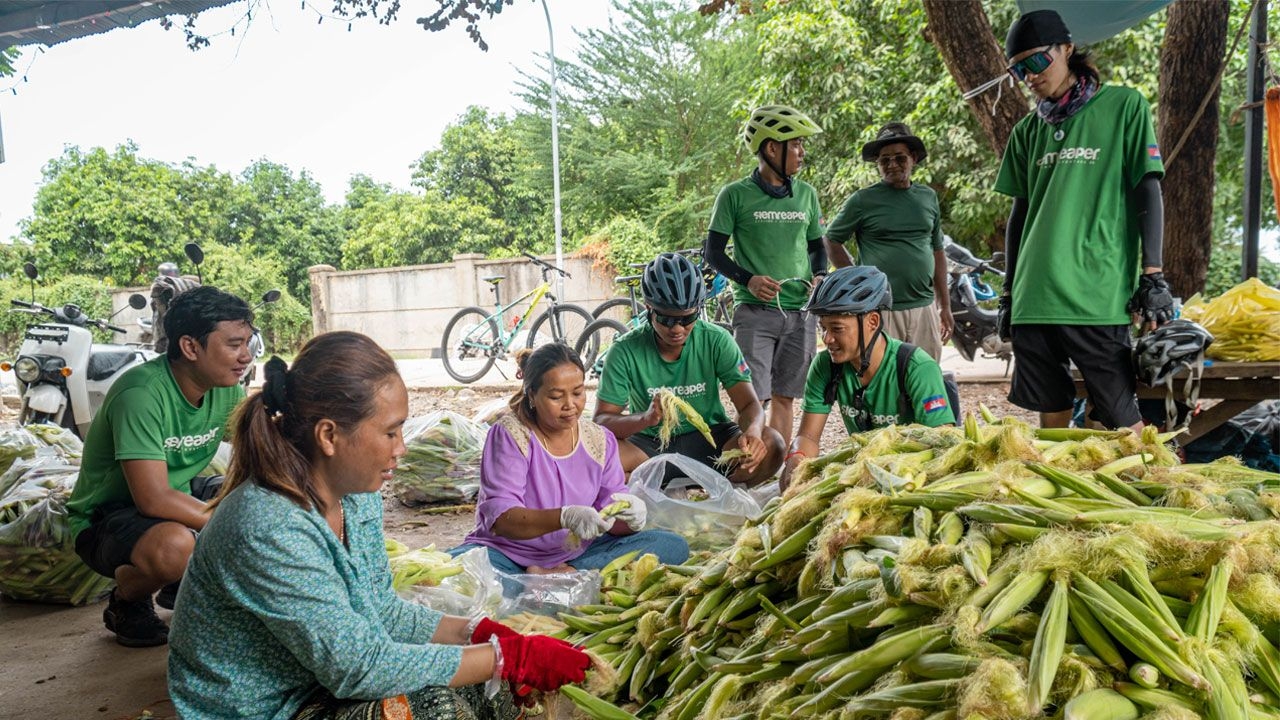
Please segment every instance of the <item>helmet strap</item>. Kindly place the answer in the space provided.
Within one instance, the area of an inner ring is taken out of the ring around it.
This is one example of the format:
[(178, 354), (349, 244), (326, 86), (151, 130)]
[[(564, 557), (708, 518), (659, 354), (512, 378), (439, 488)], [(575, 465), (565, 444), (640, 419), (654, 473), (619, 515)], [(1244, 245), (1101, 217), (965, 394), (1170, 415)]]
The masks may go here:
[(782, 185), (772, 185), (763, 178), (758, 168), (752, 173), (753, 178), (765, 193), (775, 198), (783, 198), (792, 196), (791, 178), (785, 171), (788, 141), (772, 141), (780, 143), (781, 149), (782, 165), (780, 166), (770, 159), (762, 144), (758, 155), (765, 163), (782, 181)]
[(878, 326), (875, 331), (871, 334), (870, 340), (864, 343), (863, 319), (867, 313), (858, 314), (859, 353), (861, 360), (860, 367), (858, 371), (859, 381), (861, 383), (861, 378), (867, 371), (870, 365), (871, 361), (872, 352), (882, 333), (882, 327)]

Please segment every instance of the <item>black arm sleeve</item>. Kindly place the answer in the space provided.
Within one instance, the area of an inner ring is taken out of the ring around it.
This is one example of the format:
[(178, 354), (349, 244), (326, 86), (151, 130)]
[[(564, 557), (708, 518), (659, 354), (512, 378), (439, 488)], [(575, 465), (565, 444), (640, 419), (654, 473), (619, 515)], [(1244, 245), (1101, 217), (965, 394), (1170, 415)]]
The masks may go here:
[(1134, 191), (1136, 203), (1139, 215), (1140, 229), (1142, 236), (1142, 267), (1162, 267), (1162, 259), (1164, 216), (1160, 178), (1148, 173), (1140, 182)]
[(1012, 292), (1014, 275), (1016, 264), (1016, 259), (1028, 212), (1029, 204), (1027, 199), (1014, 197), (1013, 206), (1007, 224), (1005, 238), (1005, 275), (1003, 291), (1006, 295)]
[(807, 250), (811, 266), (811, 271), (812, 275), (826, 274), (828, 270), (828, 259), (823, 238), (818, 236), (818, 238), (807, 241)]
[(736, 283), (746, 285), (753, 275), (728, 257), (725, 250), (730, 236), (714, 231), (709, 231), (704, 246), (704, 256), (708, 263), (720, 273)]

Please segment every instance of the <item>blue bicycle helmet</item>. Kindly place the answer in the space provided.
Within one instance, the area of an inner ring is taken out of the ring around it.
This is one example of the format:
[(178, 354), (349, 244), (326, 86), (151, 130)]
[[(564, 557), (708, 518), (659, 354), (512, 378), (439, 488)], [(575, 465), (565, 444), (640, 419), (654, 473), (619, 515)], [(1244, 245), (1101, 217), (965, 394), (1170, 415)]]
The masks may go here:
[(887, 310), (892, 308), (892, 293), (885, 273), (872, 266), (859, 265), (840, 268), (831, 273), (820, 285), (803, 309), (816, 315), (859, 315), (876, 310)]
[(667, 310), (682, 311), (700, 308), (706, 298), (706, 287), (701, 273), (687, 257), (676, 253), (666, 252), (661, 254), (646, 266), (642, 275), (641, 288), (645, 302), (654, 307)]

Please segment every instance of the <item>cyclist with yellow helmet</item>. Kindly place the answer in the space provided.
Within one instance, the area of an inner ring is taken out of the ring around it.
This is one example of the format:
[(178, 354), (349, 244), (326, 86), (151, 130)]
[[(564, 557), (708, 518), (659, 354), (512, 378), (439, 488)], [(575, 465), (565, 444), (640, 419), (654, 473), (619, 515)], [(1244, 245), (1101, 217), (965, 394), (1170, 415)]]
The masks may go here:
[[(733, 283), (736, 306), (733, 321), (734, 337), (749, 366), (756, 395), (770, 404), (768, 424), (789, 444), (794, 424), (794, 399), (803, 395), (806, 369), (815, 353), (816, 328), (813, 318), (802, 310), (813, 286), (826, 274), (827, 266), (819, 201), (813, 185), (792, 178), (804, 164), (804, 139), (822, 132), (821, 128), (805, 114), (787, 106), (769, 105), (754, 109), (744, 128), (744, 141), (759, 163), (749, 176), (722, 187), (716, 200), (706, 242), (706, 257), (710, 264)], [(734, 246), (732, 258), (725, 251), (731, 238)]]

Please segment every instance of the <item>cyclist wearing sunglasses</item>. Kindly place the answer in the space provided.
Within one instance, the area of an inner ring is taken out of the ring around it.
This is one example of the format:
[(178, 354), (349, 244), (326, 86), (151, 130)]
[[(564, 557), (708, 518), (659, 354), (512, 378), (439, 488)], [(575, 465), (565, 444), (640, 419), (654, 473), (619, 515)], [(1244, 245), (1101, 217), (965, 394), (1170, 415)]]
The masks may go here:
[[(769, 424), (789, 443), (794, 423), (794, 399), (803, 393), (804, 372), (815, 351), (815, 323), (801, 311), (813, 285), (826, 273), (828, 261), (822, 239), (821, 211), (815, 187), (792, 177), (804, 165), (804, 139), (823, 132), (808, 116), (788, 106), (772, 105), (754, 109), (744, 128), (744, 141), (759, 163), (750, 176), (724, 186), (717, 196), (708, 233), (705, 256), (710, 265), (733, 282), (735, 302), (733, 326), (735, 340), (752, 369), (752, 381), (757, 396), (769, 404)], [(731, 237), (734, 245), (732, 259), (725, 251)]]
[(1023, 14), (1010, 28), (1006, 42), (1009, 72), (1026, 84), (1038, 101), (1036, 112), (1020, 120), (1009, 139), (995, 189), (1014, 199), (1006, 233), (1006, 279), (1000, 303), (1000, 336), (1011, 339), (1017, 359), (1008, 400), (1021, 407), (1039, 412), (1043, 427), (1066, 427), (1076, 394), (1068, 363), (1078, 366), (1094, 408), (1091, 418), (1110, 428), (1141, 427), (1130, 355), (1131, 322), (1136, 319), (1148, 330), (1172, 318), (1172, 296), (1160, 270), (1164, 217), (1159, 183), (1164, 171), (1147, 100), (1135, 90), (1100, 83), (1098, 71), (1084, 51), (1076, 47), (1061, 17), (1050, 9)]
[[(899, 339), (915, 344), (940, 361), (943, 345), (950, 339), (953, 323), (947, 286), (947, 264), (944, 256), (940, 209), (936, 193), (927, 185), (911, 181), (912, 170), (927, 157), (926, 145), (902, 122), (884, 124), (874, 139), (862, 146), (862, 160), (877, 164), (882, 181), (851, 194), (827, 229), (827, 251), (836, 268), (859, 263), (876, 267), (888, 276), (894, 299), (893, 309), (884, 316), (886, 331)], [(855, 261), (845, 243), (854, 238), (858, 257)]]
[[(688, 258), (676, 253), (662, 253), (645, 268), (640, 285), (648, 311), (648, 324), (617, 339), (607, 355), (598, 390), (594, 421), (613, 432), (619, 440), (619, 456), (624, 470), (629, 473), (648, 458), (665, 451), (685, 455), (715, 468), (715, 460), (722, 452), (736, 448), (748, 453), (727, 475), (733, 481), (754, 486), (773, 476), (781, 465), (784, 443), (779, 433), (765, 425), (763, 408), (753, 388), (750, 370), (728, 331), (700, 317), (706, 291), (701, 273)], [(684, 419), (675, 430), (667, 447), (660, 447), (657, 430), (664, 416), (657, 392), (664, 389), (686, 400), (709, 424), (714, 445)], [(738, 423), (731, 422), (719, 397), (723, 386), (737, 412)]]
[(885, 426), (915, 423), (933, 427), (955, 423), (939, 365), (923, 350), (885, 334), (883, 315), (894, 303), (886, 274), (872, 266), (839, 267), (820, 285), (805, 308), (819, 318), (826, 349), (816, 355), (808, 371), (800, 428), (786, 458), (781, 484), (785, 490), (792, 472), (801, 459), (818, 455), (819, 440), (833, 406), (839, 405), (841, 419), (850, 434)]

